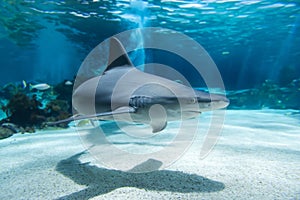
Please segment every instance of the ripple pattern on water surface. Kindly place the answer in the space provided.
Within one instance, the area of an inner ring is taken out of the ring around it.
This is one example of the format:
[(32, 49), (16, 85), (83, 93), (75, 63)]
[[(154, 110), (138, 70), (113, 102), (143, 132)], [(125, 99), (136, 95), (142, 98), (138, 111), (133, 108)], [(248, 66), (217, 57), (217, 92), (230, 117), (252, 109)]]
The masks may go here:
[[(42, 1), (22, 1), (14, 4), (9, 1), (3, 1), (0, 5), (1, 14), (0, 16), (2, 24), (6, 26), (9, 34), (17, 33), (22, 34), (35, 32), (36, 28), (43, 25), (39, 18), (54, 21), (60, 24), (68, 24), (73, 21), (73, 28), (84, 29), (81, 27), (77, 26), (75, 20), (85, 19), (89, 18), (91, 22), (104, 23), (100, 21), (113, 21), (118, 22), (127, 20), (132, 21), (134, 15), (140, 15), (140, 11), (144, 11), (145, 19), (153, 26), (162, 26), (191, 34), (196, 39), (203, 40), (202, 34), (210, 33), (206, 40), (211, 40), (215, 41), (215, 35), (221, 35), (226, 36), (228, 40), (232, 41), (232, 45), (237, 45), (244, 40), (249, 41), (252, 35), (260, 35), (270, 28), (273, 36), (292, 31), (291, 27), (295, 26), (295, 22), (300, 12), (299, 4), (295, 1), (281, 2), (280, 1), (232, 0), (186, 1), (180, 0), (165, 0), (159, 1), (151, 0), (146, 2), (133, 4), (131, 0), (107, 1), (88, 0), (78, 1)], [(24, 27), (16, 30), (8, 25), (13, 23)], [(278, 24), (285, 25), (277, 28)], [(34, 26), (34, 29), (30, 28), (30, 24)], [(94, 21), (98, 18), (98, 22)], [(86, 21), (87, 25), (90, 22)]]

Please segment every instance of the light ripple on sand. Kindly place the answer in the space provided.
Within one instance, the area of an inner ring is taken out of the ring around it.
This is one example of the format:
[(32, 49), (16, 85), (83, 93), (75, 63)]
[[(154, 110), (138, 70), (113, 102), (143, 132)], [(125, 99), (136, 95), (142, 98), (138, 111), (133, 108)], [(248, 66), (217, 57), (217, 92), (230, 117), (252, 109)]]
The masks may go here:
[[(126, 198), (135, 199), (139, 198), (148, 199), (166, 198), (171, 199), (254, 199), (294, 199), (299, 197), (300, 179), (299, 170), (300, 166), (299, 119), (286, 114), (291, 111), (279, 110), (265, 110), (251, 111), (245, 110), (233, 111), (229, 110), (226, 114), (226, 118), (220, 139), (211, 153), (203, 160), (198, 159), (200, 151), (210, 118), (210, 114), (200, 115), (200, 131), (191, 148), (174, 164), (162, 171), (156, 172), (152, 175), (146, 174), (135, 175), (103, 168), (88, 154), (79, 154), (85, 150), (82, 144), (77, 132), (72, 129), (61, 131), (43, 131), (32, 134), (17, 134), (12, 137), (0, 141), (0, 183), (1, 187), (0, 199), (54, 199), (58, 198), (67, 199), (77, 198), (104, 199), (122, 199)], [(134, 148), (135, 144), (125, 141), (128, 148)], [(155, 145), (155, 140), (145, 146)], [(169, 138), (172, 134), (164, 136)], [(114, 139), (122, 140), (122, 137)]]

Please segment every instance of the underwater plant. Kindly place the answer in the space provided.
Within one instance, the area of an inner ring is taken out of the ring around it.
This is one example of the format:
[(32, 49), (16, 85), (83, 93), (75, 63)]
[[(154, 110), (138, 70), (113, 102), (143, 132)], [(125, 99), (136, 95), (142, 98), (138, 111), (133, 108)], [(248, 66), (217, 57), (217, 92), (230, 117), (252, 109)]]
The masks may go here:
[[(56, 99), (57, 100), (53, 100), (48, 103), (45, 109), (47, 118), (48, 123), (49, 122), (62, 120), (71, 116), (71, 113), (69, 112), (70, 108), (68, 101)], [(62, 124), (57, 124), (57, 126), (64, 128), (68, 127), (67, 124), (68, 123), (60, 123)]]
[(0, 139), (4, 139), (9, 137), (13, 135), (15, 133), (13, 131), (8, 128), (2, 127), (0, 127)]
[(279, 78), (279, 84), (282, 86), (288, 86), (286, 85), (290, 84), (291, 80), (296, 79), (297, 77), (297, 67), (294, 65), (290, 65), (288, 66), (282, 67), (281, 71), (280, 69)]
[[(1, 132), (2, 131), (0, 138), (4, 138), (8, 137), (15, 132), (15, 129), (12, 134), (11, 131), (6, 129), (12, 126), (4, 127), (5, 124), (10, 124), (17, 127), (18, 132), (35, 132), (35, 129), (40, 129), (45, 128), (45, 122), (58, 121), (70, 117), (72, 113), (72, 105), (71, 107), (72, 98), (73, 82), (69, 81), (66, 83), (65, 81), (54, 86), (53, 89), (43, 91), (39, 91), (32, 89), (25, 88), (21, 85), (17, 83), (10, 83), (1, 88), (0, 94), (2, 101), (0, 107), (6, 115), (6, 117), (0, 121)], [(64, 128), (68, 127), (66, 122), (61, 124), (57, 125), (57, 127)]]
[(295, 109), (299, 110), (300, 108), (299, 102), (300, 96), (300, 79), (295, 79), (285, 87), (281, 87), (277, 84), (270, 80), (265, 80), (261, 85), (256, 88), (237, 91), (228, 92), (227, 97), (230, 99), (231, 103), (228, 108), (239, 109), (260, 109), (264, 108), (277, 109)]
[(5, 112), (8, 117), (2, 120), (1, 122), (8, 122), (16, 124), (21, 127), (25, 128), (26, 130), (26, 127), (34, 127), (39, 126), (46, 120), (43, 109), (39, 108), (43, 105), (36, 99), (36, 95), (34, 95), (30, 98), (25, 94), (20, 92), (16, 94), (11, 98), (6, 106), (2, 106), (3, 111)]
[[(67, 112), (72, 113), (72, 101), (73, 83), (75, 81), (70, 81), (64, 80), (64, 81), (54, 86), (53, 91), (57, 94), (56, 99), (61, 100), (63, 100), (67, 102), (68, 106)], [(69, 82), (72, 84), (67, 84), (65, 83)]]
[(19, 84), (9, 83), (5, 85), (1, 88), (0, 92), (0, 96), (4, 98), (5, 99), (10, 99), (16, 94), (20, 92), (24, 92), (24, 88)]
[[(43, 109), (43, 104), (37, 99), (37, 95), (35, 94), (29, 96), (21, 92), (19, 92), (11, 97), (7, 104), (2, 106), (2, 110), (7, 114), (7, 118), (1, 120), (0, 123), (1, 127), (4, 124), (10, 123), (19, 127), (20, 132), (35, 132), (36, 128), (40, 129), (45, 127), (44, 124), (48, 121), (56, 121), (61, 120), (67, 118), (71, 116), (71, 106), (67, 100), (53, 99), (49, 99), (47, 104)], [(63, 123), (57, 126), (64, 128), (67, 127), (67, 123)]]

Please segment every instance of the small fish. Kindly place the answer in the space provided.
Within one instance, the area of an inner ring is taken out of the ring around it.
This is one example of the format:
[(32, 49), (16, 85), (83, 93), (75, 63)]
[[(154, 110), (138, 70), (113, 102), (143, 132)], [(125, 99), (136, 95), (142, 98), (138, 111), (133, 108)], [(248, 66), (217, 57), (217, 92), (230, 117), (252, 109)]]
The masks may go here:
[(22, 87), (24, 90), (27, 86), (27, 84), (25, 80), (23, 80), (22, 83)]
[(91, 121), (87, 119), (83, 119), (85, 120), (81, 120), (75, 125), (78, 127), (82, 127), (86, 126), (91, 125)]
[[(38, 84), (34, 84), (36, 85), (29, 84), (29, 86), (30, 90), (35, 89), (39, 90), (43, 91), (41, 90), (46, 90), (50, 88), (51, 86), (46, 83), (42, 83)], [(26, 85), (28, 85), (24, 79), (22, 82), (22, 85), (24, 89), (28, 86)]]
[(30, 85), (30, 90), (35, 89), (40, 90), (43, 91), (41, 90), (46, 90), (50, 88), (50, 87), (51, 86), (46, 83), (40, 83), (42, 84), (31, 85), (30, 83), (29, 87)]
[(68, 86), (74, 85), (73, 84), (71, 81), (67, 80), (67, 82), (66, 80), (64, 84)]
[(223, 54), (221, 55), (227, 55), (231, 53), (229, 51), (225, 51), (221, 53)]

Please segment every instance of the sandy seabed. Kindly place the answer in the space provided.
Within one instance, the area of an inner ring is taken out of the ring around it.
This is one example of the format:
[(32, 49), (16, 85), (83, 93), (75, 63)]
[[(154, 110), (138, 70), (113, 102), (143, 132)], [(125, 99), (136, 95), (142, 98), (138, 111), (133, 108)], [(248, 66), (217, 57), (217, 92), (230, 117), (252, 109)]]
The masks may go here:
[[(106, 168), (96, 164), (93, 156), (86, 152), (78, 133), (75, 129), (42, 131), (32, 134), (16, 134), (9, 138), (0, 141), (0, 200), (11, 199), (300, 199), (300, 116), (294, 110), (227, 110), (221, 135), (215, 147), (205, 159), (199, 159), (199, 153), (203, 140), (201, 136), (197, 137), (191, 147), (173, 164), (163, 169), (147, 173), (132, 173)], [(199, 126), (208, 126), (209, 114), (204, 114), (199, 117), (203, 119)], [(172, 131), (172, 124), (167, 128), (164, 132)], [(120, 134), (114, 137), (122, 138)], [(130, 147), (130, 142), (125, 144)], [(117, 143), (121, 145), (125, 143)]]

